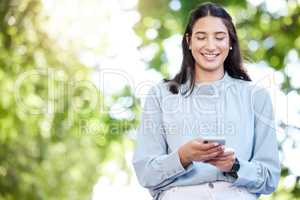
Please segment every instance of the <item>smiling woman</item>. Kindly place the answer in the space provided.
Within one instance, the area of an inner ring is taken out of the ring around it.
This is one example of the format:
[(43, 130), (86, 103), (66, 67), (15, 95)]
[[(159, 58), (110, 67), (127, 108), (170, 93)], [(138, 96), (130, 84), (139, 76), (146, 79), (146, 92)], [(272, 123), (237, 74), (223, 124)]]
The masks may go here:
[(217, 70), (219, 72), (215, 74), (221, 77), (224, 72), (224, 68), (223, 64), (225, 59), (228, 55), (230, 46), (229, 35), (226, 27), (220, 18), (216, 17), (208, 16), (198, 20), (194, 25), (193, 31), (191, 35), (187, 34), (186, 36), (189, 47), (196, 62), (196, 74), (200, 77), (196, 77), (196, 81), (203, 80), (211, 81), (216, 77), (211, 77), (207, 76), (211, 73), (206, 74), (205, 71), (213, 71)]
[[(244, 69), (241, 56), (240, 49), (235, 27), (233, 25), (231, 16), (225, 11), (213, 6), (203, 6), (191, 14), (189, 22), (187, 25), (182, 42), (183, 56), (183, 60), (180, 72), (170, 81), (171, 83), (170, 90), (173, 94), (178, 92), (177, 84), (184, 84), (190, 77), (190, 92), (192, 92), (194, 87), (195, 82), (216, 80), (221, 78), (225, 71), (233, 78), (250, 81), (250, 78)], [(214, 71), (214, 74), (209, 72)]]
[(171, 200), (199, 200), (203, 199), (216, 200), (222, 199), (239, 200), (254, 200), (262, 194), (270, 194), (276, 189), (280, 175), (280, 167), (271, 98), (266, 90), (255, 85), (251, 81), (243, 66), (237, 35), (230, 15), (220, 6), (210, 3), (199, 5), (191, 14), (182, 39), (183, 59), (180, 72), (171, 80), (165, 80), (152, 88), (145, 102), (140, 125), (138, 130), (137, 145), (133, 159), (133, 163), (140, 184), (149, 189), (154, 199)]

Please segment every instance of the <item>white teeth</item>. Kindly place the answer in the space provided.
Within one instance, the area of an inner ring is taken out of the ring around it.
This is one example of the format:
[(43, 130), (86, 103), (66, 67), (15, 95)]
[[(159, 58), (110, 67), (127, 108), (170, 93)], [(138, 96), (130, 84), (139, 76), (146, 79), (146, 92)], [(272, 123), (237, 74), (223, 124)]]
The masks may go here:
[(205, 56), (210, 57), (215, 57), (217, 55), (211, 54), (205, 54)]
[(217, 56), (217, 54), (203, 54), (205, 57), (212, 58)]

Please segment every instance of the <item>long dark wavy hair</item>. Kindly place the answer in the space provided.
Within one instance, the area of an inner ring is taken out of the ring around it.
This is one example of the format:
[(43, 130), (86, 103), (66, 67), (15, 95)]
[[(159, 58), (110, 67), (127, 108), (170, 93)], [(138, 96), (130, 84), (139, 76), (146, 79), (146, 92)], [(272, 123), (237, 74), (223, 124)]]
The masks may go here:
[(230, 45), (232, 48), (229, 53), (224, 62), (224, 70), (233, 78), (239, 79), (247, 81), (251, 81), (250, 77), (245, 70), (242, 63), (242, 59), (239, 44), (238, 37), (231, 16), (227, 13), (225, 9), (218, 5), (213, 3), (203, 3), (191, 12), (189, 18), (182, 40), (182, 44), (183, 58), (180, 71), (173, 79), (164, 79), (165, 82), (168, 82), (170, 92), (174, 94), (178, 94), (179, 90), (179, 86), (186, 83), (190, 78), (190, 84), (187, 90), (181, 93), (184, 95), (188, 92), (191, 94), (195, 86), (195, 61), (191, 52), (189, 49), (189, 45), (186, 39), (186, 36), (191, 37), (193, 27), (197, 20), (203, 17), (208, 16), (212, 16), (221, 18), (228, 31), (230, 39)]

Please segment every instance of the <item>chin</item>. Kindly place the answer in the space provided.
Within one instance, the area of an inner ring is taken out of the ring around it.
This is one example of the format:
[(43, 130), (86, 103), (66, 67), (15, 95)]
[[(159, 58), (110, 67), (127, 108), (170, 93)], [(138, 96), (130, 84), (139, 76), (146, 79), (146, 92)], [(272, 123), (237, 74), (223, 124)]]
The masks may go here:
[[(207, 66), (205, 67), (200, 67), (201, 69), (202, 70), (210, 72), (216, 71), (220, 69), (222, 67), (218, 66)], [(204, 65), (199, 65), (202, 66), (206, 66)]]

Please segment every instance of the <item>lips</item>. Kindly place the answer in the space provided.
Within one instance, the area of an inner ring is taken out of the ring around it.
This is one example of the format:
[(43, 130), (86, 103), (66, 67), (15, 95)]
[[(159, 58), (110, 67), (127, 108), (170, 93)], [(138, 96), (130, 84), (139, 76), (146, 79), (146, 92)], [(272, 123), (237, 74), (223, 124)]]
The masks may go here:
[(202, 56), (208, 61), (214, 61), (216, 57), (220, 55), (220, 53), (201, 53)]

